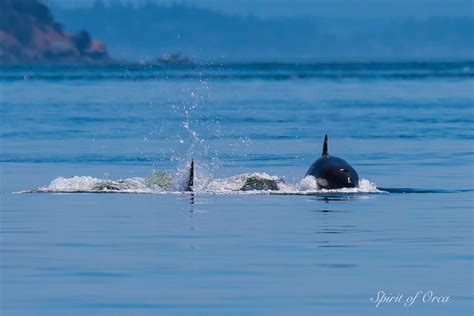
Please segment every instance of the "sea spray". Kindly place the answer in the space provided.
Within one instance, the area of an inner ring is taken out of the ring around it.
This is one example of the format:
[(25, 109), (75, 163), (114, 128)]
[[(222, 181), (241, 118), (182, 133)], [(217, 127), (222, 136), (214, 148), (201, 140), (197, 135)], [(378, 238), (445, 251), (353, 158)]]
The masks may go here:
[[(187, 184), (189, 177), (189, 166), (191, 159), (196, 160), (194, 178), (194, 189), (202, 191), (206, 189), (212, 179), (217, 169), (221, 167), (221, 163), (216, 150), (211, 150), (209, 143), (201, 135), (201, 131), (210, 131), (208, 122), (216, 119), (206, 116), (204, 121), (199, 115), (199, 110), (206, 105), (205, 99), (209, 99), (209, 88), (207, 80), (201, 78), (197, 83), (183, 88), (182, 91), (186, 96), (186, 101), (171, 106), (177, 115), (182, 117), (181, 126), (184, 132), (176, 135), (178, 149), (175, 155), (178, 163), (178, 166), (173, 178), (174, 180), (173, 188), (178, 191), (184, 190)], [(218, 138), (220, 131), (214, 128), (211, 133)]]
[[(194, 188), (195, 193), (222, 194), (281, 194), (298, 195), (335, 193), (344, 194), (371, 193), (382, 193), (375, 184), (366, 179), (361, 179), (357, 188), (346, 188), (330, 190), (322, 189), (318, 189), (315, 185), (315, 181), (310, 177), (306, 177), (295, 184), (286, 183), (284, 178), (264, 173), (249, 173), (223, 178), (200, 180), (198, 171), (196, 185)], [(93, 193), (97, 192), (124, 193), (182, 193), (186, 173), (189, 172), (189, 167), (178, 172), (181, 177), (172, 175), (164, 172), (155, 172), (144, 178), (137, 177), (112, 180), (95, 178), (88, 176), (76, 176), (69, 178), (59, 177), (53, 180), (47, 187), (43, 187), (36, 190), (30, 190), (24, 192), (89, 192)]]

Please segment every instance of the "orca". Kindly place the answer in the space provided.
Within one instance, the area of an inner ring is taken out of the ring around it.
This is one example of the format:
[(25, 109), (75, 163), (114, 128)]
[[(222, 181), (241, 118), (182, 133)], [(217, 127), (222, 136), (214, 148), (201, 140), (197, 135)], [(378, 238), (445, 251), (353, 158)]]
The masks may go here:
[(359, 177), (355, 169), (347, 162), (341, 158), (329, 155), (328, 150), (328, 136), (325, 135), (321, 157), (314, 162), (307, 171), (306, 176), (313, 176), (316, 180), (319, 188), (324, 189), (354, 188), (358, 186)]
[(193, 192), (194, 180), (194, 161), (192, 158), (190, 164), (188, 180), (186, 185), (186, 189), (185, 191), (189, 192)]

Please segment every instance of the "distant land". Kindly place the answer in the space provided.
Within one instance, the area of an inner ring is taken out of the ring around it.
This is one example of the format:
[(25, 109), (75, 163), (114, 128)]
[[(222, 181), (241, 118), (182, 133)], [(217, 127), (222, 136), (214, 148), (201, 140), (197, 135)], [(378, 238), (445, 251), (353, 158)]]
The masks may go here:
[(73, 35), (63, 32), (62, 27), (53, 17), (48, 7), (38, 0), (0, 0), (0, 63), (7, 64), (30, 63), (96, 63), (110, 60), (107, 50), (104, 44), (92, 38), (87, 31), (82, 30)]
[(178, 52), (194, 60), (215, 61), (258, 61), (308, 61), (312, 62), (329, 61), (385, 61), (414, 60), (418, 61), (447, 60), (472, 60), (474, 56), (474, 23), (472, 15), (461, 16), (425, 17), (346, 17), (282, 17), (266, 18), (231, 14), (182, 4), (170, 4), (166, 5), (144, 1), (133, 3), (129, 1), (109, 1), (103, 2), (97, 0), (90, 6), (60, 6), (55, 1), (50, 2), (54, 13), (69, 31), (76, 32), (82, 29), (88, 30), (107, 43), (111, 55), (117, 59), (130, 60), (154, 60), (158, 57)]
[[(45, 0), (0, 0), (0, 63), (71, 63), (158, 62), (187, 64), (191, 61), (222, 62), (302, 62), (403, 61), (457, 61), (474, 60), (474, 20), (472, 15), (434, 17), (359, 17), (260, 17), (219, 12), (211, 9), (181, 4), (162, 4), (144, 1), (137, 2), (96, 0), (90, 6), (60, 6), (57, 1)], [(44, 3), (51, 5), (51, 11)]]

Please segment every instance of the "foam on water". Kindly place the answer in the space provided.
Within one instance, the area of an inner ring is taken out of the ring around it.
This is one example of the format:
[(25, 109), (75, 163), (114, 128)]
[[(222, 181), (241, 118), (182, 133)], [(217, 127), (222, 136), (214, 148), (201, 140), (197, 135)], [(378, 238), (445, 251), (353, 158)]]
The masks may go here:
[[(254, 179), (258, 182), (263, 183), (267, 183), (271, 182), (275, 184), (280, 191), (283, 187), (284, 180), (276, 176), (272, 176), (265, 173), (249, 173), (247, 174), (242, 174), (225, 178), (212, 180), (209, 184), (205, 191), (211, 193), (223, 194), (241, 191), (245, 191), (242, 189), (249, 180), (250, 179)], [(255, 190), (247, 189), (246, 192), (259, 191), (271, 191), (269, 190)]]
[[(199, 178), (195, 179), (196, 183), (194, 192), (208, 194), (291, 194), (298, 195), (340, 193), (344, 194), (365, 193), (375, 193), (384, 192), (376, 188), (375, 184), (366, 179), (361, 179), (357, 188), (347, 188), (331, 190), (319, 189), (315, 179), (311, 176), (306, 177), (295, 184), (286, 183), (284, 178), (264, 173), (247, 173), (225, 178), (211, 179), (213, 180), (204, 179), (204, 183), (200, 183)], [(144, 178), (137, 177), (113, 180), (103, 179), (87, 176), (76, 176), (68, 178), (60, 177), (56, 178), (47, 186), (34, 190), (24, 191), (20, 193), (32, 192), (69, 193), (130, 193), (145, 194), (183, 193), (180, 185), (181, 179), (181, 175), (173, 177), (160, 171)]]
[(37, 191), (42, 192), (110, 192), (133, 193), (154, 193), (165, 192), (160, 187), (148, 182), (146, 178), (141, 178), (137, 177), (124, 179), (112, 180), (101, 179), (88, 176), (76, 176), (68, 178), (60, 177), (55, 179), (46, 187), (39, 188)]

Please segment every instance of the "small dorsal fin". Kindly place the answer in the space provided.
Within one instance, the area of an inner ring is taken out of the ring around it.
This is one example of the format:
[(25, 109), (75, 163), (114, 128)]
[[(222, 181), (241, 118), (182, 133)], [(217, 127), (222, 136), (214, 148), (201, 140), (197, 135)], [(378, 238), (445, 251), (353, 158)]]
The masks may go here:
[(327, 134), (326, 134), (324, 139), (322, 152), (322, 156), (328, 156), (328, 138)]
[(194, 179), (194, 162), (192, 158), (190, 165), (188, 181), (186, 191), (191, 192), (193, 191)]

